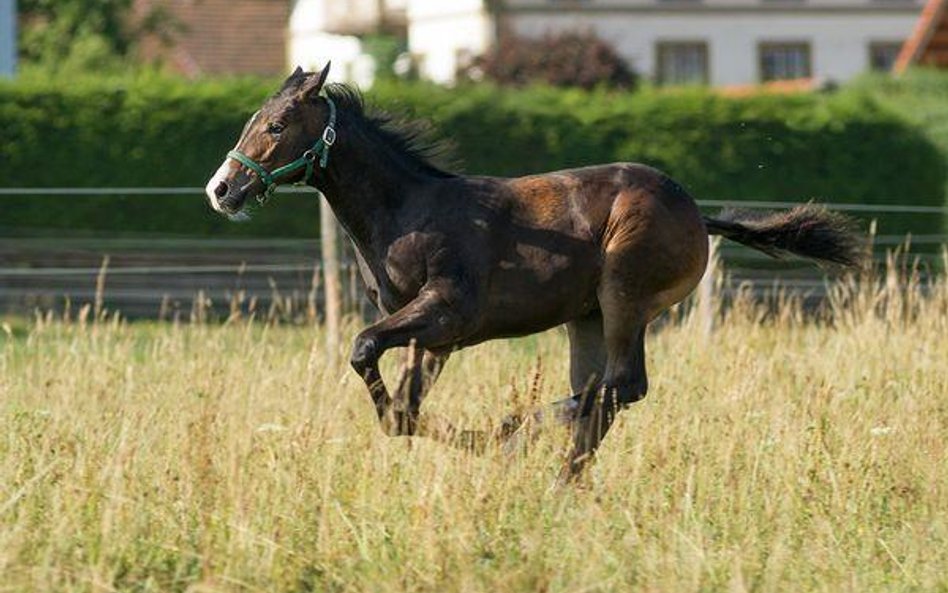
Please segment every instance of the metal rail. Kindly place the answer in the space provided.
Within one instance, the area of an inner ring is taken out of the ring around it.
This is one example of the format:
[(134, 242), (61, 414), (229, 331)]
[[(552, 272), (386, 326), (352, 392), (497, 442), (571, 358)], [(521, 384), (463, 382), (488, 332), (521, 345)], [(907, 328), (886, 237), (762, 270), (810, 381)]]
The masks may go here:
[[(195, 187), (117, 187), (85, 188), (67, 187), (63, 188), (51, 187), (32, 187), (28, 188), (0, 188), (0, 196), (102, 196), (203, 195), (205, 188)], [(894, 203), (880, 204), (828, 202), (819, 203), (834, 210), (858, 212), (902, 213), (925, 214), (948, 214), (948, 206), (924, 206)], [(701, 207), (736, 207), (756, 209), (789, 208), (802, 204), (797, 202), (758, 200), (723, 200), (704, 199), (696, 201)], [(318, 193), (314, 189), (306, 187), (285, 186), (278, 189), (278, 193)]]
[[(320, 251), (317, 238), (286, 239), (253, 237), (227, 238), (145, 232), (122, 236), (97, 236), (97, 231), (71, 232), (60, 229), (3, 227), (2, 218), (3, 196), (60, 196), (77, 198), (101, 196), (202, 196), (202, 187), (125, 187), (121, 188), (0, 188), (0, 312), (61, 308), (65, 302), (104, 302), (106, 307), (136, 317), (157, 317), (170, 306), (181, 312), (209, 297), (221, 308), (237, 295), (260, 306), (292, 301), (291, 307), (322, 306), (322, 289), (318, 275)], [(722, 245), (720, 252), (730, 283), (722, 288), (725, 296), (739, 290), (762, 298), (786, 291), (814, 302), (826, 298), (830, 285), (820, 270), (789, 261), (775, 266), (767, 256), (738, 245)], [(921, 263), (917, 278), (924, 283), (943, 271), (945, 256), (937, 250), (948, 243), (948, 234), (913, 235), (908, 243), (922, 252), (911, 256)], [(825, 203), (828, 208), (849, 212), (948, 217), (948, 208), (893, 202), (884, 204)], [(733, 207), (752, 209), (781, 209), (800, 205), (794, 202), (773, 201), (699, 200), (699, 205), (707, 209)], [(351, 258), (343, 263), (344, 297), (349, 309), (358, 308), (362, 291), (356, 268)], [(873, 237), (880, 250), (906, 244), (906, 237), (887, 234)], [(280, 193), (315, 193), (311, 188), (281, 188)], [(111, 254), (111, 262), (104, 271), (101, 264), (104, 254)], [(885, 256), (877, 255), (875, 262), (885, 263)]]

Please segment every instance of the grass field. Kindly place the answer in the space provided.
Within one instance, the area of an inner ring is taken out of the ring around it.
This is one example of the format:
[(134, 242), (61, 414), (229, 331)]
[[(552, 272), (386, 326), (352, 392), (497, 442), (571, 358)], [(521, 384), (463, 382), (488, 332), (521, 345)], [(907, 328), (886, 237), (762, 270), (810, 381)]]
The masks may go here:
[[(620, 418), (583, 485), (552, 489), (568, 435), (550, 430), (528, 454), (509, 459), (497, 450), (478, 457), (430, 442), (382, 437), (363, 386), (346, 368), (326, 368), (318, 329), (240, 322), (223, 325), (160, 325), (42, 320), (0, 331), (0, 591), (638, 591), (683, 593), (694, 591), (948, 591), (948, 285), (939, 284), (902, 293), (894, 282), (881, 281), (850, 299), (837, 298), (831, 320), (806, 320), (792, 302), (773, 313), (738, 302), (706, 339), (689, 320), (655, 330), (649, 340), (650, 395)], [(426, 405), (466, 426), (483, 428), (532, 396), (548, 402), (565, 395), (567, 370), (566, 336), (555, 330), (539, 337), (493, 343), (455, 354)], [(398, 358), (389, 356), (389, 376)]]

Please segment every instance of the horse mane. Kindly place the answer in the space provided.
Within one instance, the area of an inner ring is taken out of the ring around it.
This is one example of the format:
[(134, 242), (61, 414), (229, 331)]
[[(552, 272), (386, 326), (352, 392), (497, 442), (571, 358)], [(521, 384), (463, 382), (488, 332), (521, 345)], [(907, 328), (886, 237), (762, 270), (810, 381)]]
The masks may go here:
[(392, 114), (376, 109), (367, 110), (363, 93), (349, 85), (340, 83), (329, 83), (322, 90), (336, 105), (338, 110), (345, 113), (352, 118), (366, 131), (368, 136), (375, 139), (403, 162), (427, 174), (444, 178), (457, 176), (451, 169), (456, 169), (458, 165), (451, 146), (436, 136), (431, 125), (426, 122)]

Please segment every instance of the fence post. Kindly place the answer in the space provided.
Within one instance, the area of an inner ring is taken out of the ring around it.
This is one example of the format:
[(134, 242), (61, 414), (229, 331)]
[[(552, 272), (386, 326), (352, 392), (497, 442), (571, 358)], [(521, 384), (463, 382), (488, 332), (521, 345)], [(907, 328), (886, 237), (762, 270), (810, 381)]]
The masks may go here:
[(96, 280), (96, 286), (94, 302), (94, 320), (97, 322), (103, 320), (104, 306), (104, 299), (106, 280), (110, 261), (110, 257), (107, 253), (103, 258)]
[(716, 237), (709, 237), (709, 253), (706, 271), (699, 284), (697, 292), (697, 316), (700, 334), (706, 338), (710, 337), (713, 329), (717, 306), (715, 302), (715, 286), (718, 279), (719, 257), (718, 250), (720, 239)]
[(324, 320), (325, 344), (327, 355), (327, 365), (332, 369), (337, 365), (341, 331), (342, 289), (341, 284), (337, 234), (337, 221), (326, 199), (321, 196), (320, 203), (320, 227), (322, 265), (324, 276), (324, 302), (325, 316)]

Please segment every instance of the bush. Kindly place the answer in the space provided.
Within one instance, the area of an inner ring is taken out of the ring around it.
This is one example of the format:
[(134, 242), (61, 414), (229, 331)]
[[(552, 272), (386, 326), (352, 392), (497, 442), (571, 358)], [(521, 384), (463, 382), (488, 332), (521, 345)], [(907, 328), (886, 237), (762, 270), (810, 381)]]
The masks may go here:
[(21, 0), (17, 6), (18, 21), (21, 31), (18, 50), (23, 63), (57, 73), (78, 72), (98, 73), (140, 67), (140, 63), (131, 59), (142, 38), (152, 36), (154, 40), (169, 41), (183, 26), (165, 6), (128, 0)]
[(589, 90), (601, 85), (613, 88), (631, 89), (637, 81), (635, 73), (611, 45), (590, 32), (569, 32), (558, 34), (549, 33), (538, 39), (504, 35), (496, 46), (486, 54), (477, 58), (472, 65), (461, 72), (462, 77), (477, 79), (482, 76), (501, 85), (522, 86), (532, 83), (542, 83), (557, 87), (577, 87)]
[(944, 101), (948, 94), (948, 71), (931, 69), (916, 69), (898, 78), (881, 74), (868, 75), (856, 81), (848, 90), (850, 94), (857, 95), (871, 96), (876, 102), (897, 113), (916, 125), (944, 154), (948, 155), (948, 102)]
[[(149, 76), (134, 79), (80, 80), (61, 84), (35, 79), (0, 86), (0, 178), (4, 187), (70, 187), (203, 186), (233, 145), (245, 121), (279, 83), (249, 78), (194, 84), (175, 79)], [(239, 235), (312, 236), (318, 228), (316, 195), (282, 195), (277, 199), (292, 210), (304, 209), (306, 216), (288, 216), (284, 208), (262, 208), (253, 224), (235, 225), (210, 210), (202, 194), (192, 196), (102, 197), (0, 197), (3, 207), (0, 228), (96, 229), (119, 233), (160, 232)]]
[[(488, 85), (464, 86), (451, 90), (425, 85), (377, 84), (368, 102), (433, 120), (472, 174), (516, 175), (615, 161), (639, 161), (664, 169), (700, 199), (854, 202), (944, 205), (945, 158), (922, 132), (865, 93), (727, 98), (700, 91), (650, 91), (633, 94), (542, 88), (503, 90)], [(0, 175), (2, 186), (202, 186), (233, 144), (245, 120), (279, 83), (252, 79), (196, 83), (146, 78), (129, 81), (54, 83), (38, 80), (0, 85)], [(232, 224), (211, 212), (202, 196), (133, 198), (4, 198), (0, 227), (76, 229), (297, 237), (317, 234), (317, 199), (311, 194), (279, 194), (249, 224)], [(880, 232), (939, 232), (939, 217), (887, 218)]]

